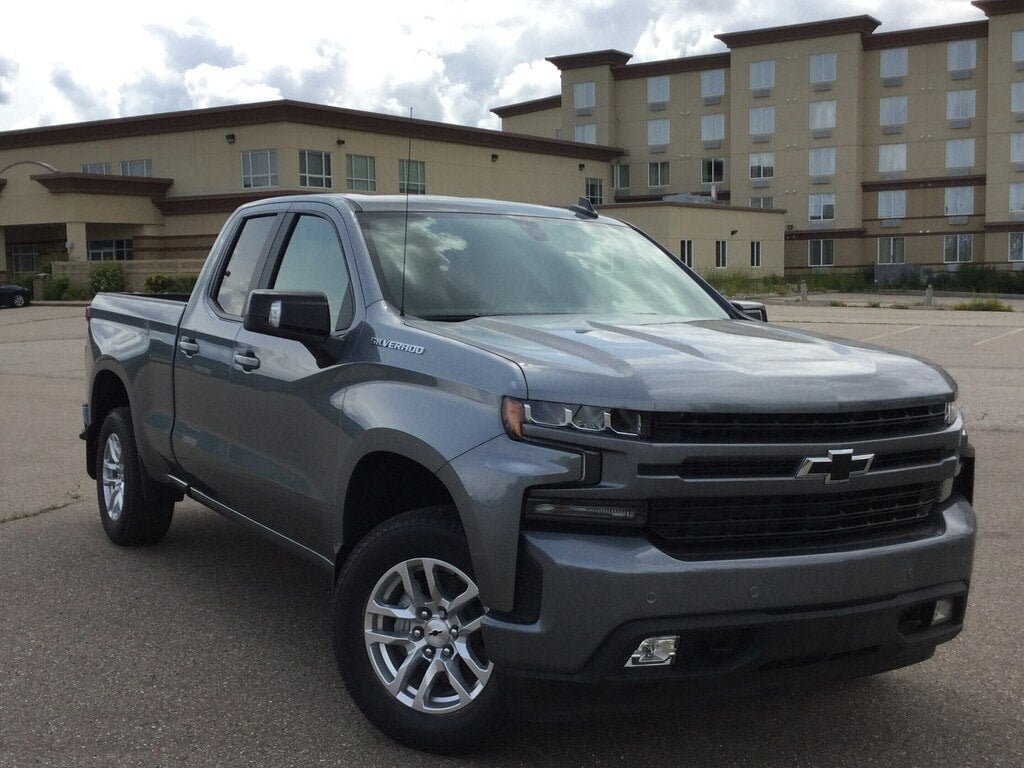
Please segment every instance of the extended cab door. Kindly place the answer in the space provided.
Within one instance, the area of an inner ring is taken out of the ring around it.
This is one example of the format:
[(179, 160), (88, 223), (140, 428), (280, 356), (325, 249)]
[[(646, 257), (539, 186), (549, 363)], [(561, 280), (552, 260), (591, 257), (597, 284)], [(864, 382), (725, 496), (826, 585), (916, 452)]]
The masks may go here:
[(250, 478), (240, 511), (298, 543), (329, 557), (334, 553), (324, 550), (333, 540), (331, 521), (337, 502), (337, 473), (339, 446), (341, 442), (340, 407), (346, 384), (347, 361), (352, 347), (348, 332), (355, 319), (354, 295), (343, 243), (344, 223), (326, 206), (295, 204), (282, 225), (279, 249), (269, 258), (260, 287), (282, 290), (319, 291), (328, 296), (334, 333), (326, 343), (310, 348), (301, 342), (240, 330), (234, 343), (233, 406), (244, 418), (237, 419), (229, 453), (230, 461)]
[(249, 292), (258, 280), (286, 206), (279, 206), (277, 210), (261, 208), (232, 222), (233, 229), (222, 252), (211, 255), (217, 262), (210, 279), (200, 284), (183, 317), (178, 335), (174, 366), (175, 423), (172, 435), (172, 446), (176, 460), (185, 480), (215, 499), (230, 506), (239, 501), (239, 486), (245, 482), (229, 457), (229, 447), (236, 421), (247, 416), (237, 408), (232, 390), (234, 342), (241, 325), (243, 308)]

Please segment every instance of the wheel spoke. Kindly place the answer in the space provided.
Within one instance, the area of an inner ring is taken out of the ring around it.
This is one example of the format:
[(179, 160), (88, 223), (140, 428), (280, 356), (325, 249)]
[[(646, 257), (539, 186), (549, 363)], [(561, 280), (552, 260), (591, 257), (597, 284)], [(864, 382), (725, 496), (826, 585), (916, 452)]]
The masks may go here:
[(443, 662), (435, 657), (430, 663), (420, 683), (414, 699), (414, 707), (421, 710), (425, 709), (425, 702), (429, 696), (437, 680), (437, 675), (443, 670)]
[(435, 569), (436, 561), (424, 559), (423, 562), (424, 577), (426, 582), (431, 602), (435, 605), (442, 606), (444, 601), (437, 578), (437, 574)]
[(372, 614), (400, 620), (411, 620), (416, 618), (416, 610), (413, 606), (406, 607), (387, 605), (382, 603), (377, 600), (371, 600), (367, 605), (367, 612)]
[(416, 653), (409, 653), (396, 671), (394, 679), (386, 686), (392, 695), (396, 696), (405, 689), (412, 674), (422, 657)]
[(446, 608), (450, 614), (454, 614), (466, 606), (470, 602), (478, 596), (478, 588), (473, 584), (469, 584), (464, 591), (449, 601)]
[(458, 695), (460, 702), (467, 702), (473, 698), (462, 678), (462, 674), (457, 662), (454, 658), (447, 660), (444, 664), (444, 669), (448, 680), (452, 687)]
[(455, 643), (456, 653), (462, 658), (466, 665), (476, 678), (482, 682), (486, 682), (490, 675), (492, 665), (488, 664), (487, 666), (481, 665), (465, 641), (461, 639)]
[(408, 561), (403, 563), (397, 568), (397, 572), (402, 582), (404, 590), (410, 599), (412, 607), (421, 607), (427, 605), (427, 600), (422, 591), (411, 570)]
[(407, 648), (414, 649), (418, 646), (424, 644), (420, 641), (417, 641), (406, 633), (398, 632), (391, 632), (379, 630), (366, 630), (365, 634), (367, 642), (388, 645), (403, 646)]
[(481, 615), (465, 623), (460, 626), (460, 632), (464, 637), (477, 631), (481, 628), (483, 615)]

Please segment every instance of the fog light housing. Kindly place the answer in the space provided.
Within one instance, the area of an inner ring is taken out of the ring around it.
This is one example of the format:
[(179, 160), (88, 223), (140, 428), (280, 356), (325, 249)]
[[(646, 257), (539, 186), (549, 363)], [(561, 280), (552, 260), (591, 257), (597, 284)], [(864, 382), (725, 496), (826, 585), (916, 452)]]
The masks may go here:
[(934, 626), (948, 623), (952, 620), (954, 612), (954, 601), (949, 598), (944, 598), (936, 601), (931, 620), (931, 626)]
[(625, 668), (667, 666), (672, 664), (676, 655), (679, 640), (679, 636), (656, 636), (644, 639), (633, 653), (625, 664)]
[(642, 502), (628, 501), (607, 501), (599, 500), (589, 501), (552, 498), (548, 499), (527, 499), (524, 509), (525, 516), (528, 520), (588, 524), (607, 524), (631, 526), (643, 526), (646, 522), (646, 504)]

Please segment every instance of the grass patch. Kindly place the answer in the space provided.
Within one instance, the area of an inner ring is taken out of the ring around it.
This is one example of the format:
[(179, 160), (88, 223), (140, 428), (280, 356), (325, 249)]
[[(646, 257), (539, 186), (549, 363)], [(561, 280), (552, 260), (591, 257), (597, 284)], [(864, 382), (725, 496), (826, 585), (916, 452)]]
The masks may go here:
[(889, 306), (890, 309), (904, 310), (908, 309), (908, 305), (900, 303), (895, 303)]
[(874, 286), (872, 270), (867, 270), (851, 273), (826, 272), (809, 274), (798, 277), (770, 276), (754, 277), (740, 271), (716, 270), (701, 276), (725, 296), (735, 296), (769, 294), (788, 295), (799, 291), (799, 282), (805, 281), (809, 291), (827, 291), (850, 292), (864, 291)]
[(865, 305), (869, 308), (880, 308), (882, 304), (878, 301), (870, 301)]
[(847, 303), (839, 300), (832, 300), (828, 302), (828, 306), (833, 307), (848, 307)]
[(976, 299), (959, 303), (954, 306), (954, 310), (967, 311), (1013, 312), (1013, 308), (1009, 305), (993, 297), (988, 299)]

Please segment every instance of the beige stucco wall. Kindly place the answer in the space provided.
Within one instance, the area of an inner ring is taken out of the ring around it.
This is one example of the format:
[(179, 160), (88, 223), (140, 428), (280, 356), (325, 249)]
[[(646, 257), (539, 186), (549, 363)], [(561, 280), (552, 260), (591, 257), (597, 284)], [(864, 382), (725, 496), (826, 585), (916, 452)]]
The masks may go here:
[(562, 109), (557, 107), (502, 118), (502, 130), (511, 133), (516, 133), (552, 139), (557, 137), (572, 141), (572, 136), (559, 135), (562, 129)]
[[(678, 258), (682, 240), (693, 240), (693, 268), (702, 274), (715, 271), (715, 241), (722, 240), (728, 241), (728, 263), (725, 269), (756, 275), (783, 274), (784, 211), (758, 211), (727, 206), (709, 206), (663, 202), (618, 204), (599, 206), (600, 213), (631, 223), (650, 235)], [(761, 241), (761, 268), (750, 268), (750, 241)]]

